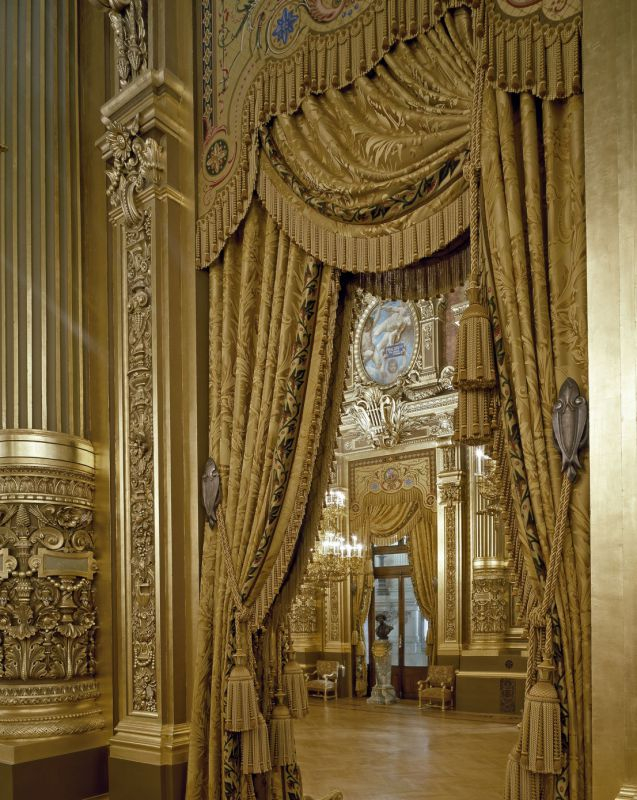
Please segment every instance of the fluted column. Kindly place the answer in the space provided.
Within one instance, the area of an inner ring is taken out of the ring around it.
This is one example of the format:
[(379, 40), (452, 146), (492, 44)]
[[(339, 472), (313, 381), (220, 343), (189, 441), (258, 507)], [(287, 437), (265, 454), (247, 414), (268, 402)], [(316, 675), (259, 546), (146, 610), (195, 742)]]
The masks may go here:
[(464, 479), (461, 461), (461, 447), (448, 443), (437, 446), (438, 502), (441, 506), (438, 516), (438, 621), (438, 655), (459, 656), (462, 650), (463, 636), (463, 584), (462, 580), (463, 568), (463, 489)]
[[(100, 611), (95, 607), (94, 580), (100, 546), (93, 529), (95, 459), (92, 444), (86, 440), (85, 361), (81, 227), (76, 4), (68, 0), (17, 0), (0, 4), (0, 318), (0, 638), (0, 736), (5, 740), (0, 765), (14, 765), (29, 741), (46, 737), (48, 741), (29, 745), (32, 759), (86, 747), (86, 740), (53, 744), (49, 739), (99, 730), (105, 725), (97, 700), (99, 691), (94, 647)], [(74, 796), (69, 785), (66, 797)]]
[(507, 559), (505, 553), (504, 533), (499, 512), (503, 499), (494, 500), (498, 507), (489, 502), (483, 491), (485, 481), (489, 480), (488, 472), (492, 467), (474, 447), (468, 449), (470, 473), (470, 498), (472, 563), (471, 568), (471, 602), (470, 606), (471, 628), (471, 646), (497, 652), (506, 645), (506, 635), (513, 622), (510, 618), (511, 596)]

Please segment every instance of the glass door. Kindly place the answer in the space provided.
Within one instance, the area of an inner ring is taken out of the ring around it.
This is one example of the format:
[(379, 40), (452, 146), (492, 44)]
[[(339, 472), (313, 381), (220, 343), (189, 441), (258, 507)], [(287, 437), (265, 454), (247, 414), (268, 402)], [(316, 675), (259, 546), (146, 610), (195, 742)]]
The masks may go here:
[[(417, 698), (417, 681), (426, 678), (427, 655), (426, 651), (428, 624), (419, 607), (414, 592), (406, 544), (400, 543), (393, 547), (374, 547), (374, 591), (370, 609), (369, 630), (369, 653), (376, 636), (379, 615), (385, 615), (385, 624), (393, 627), (387, 637), (392, 645), (392, 684), (399, 698)], [(376, 678), (372, 657), (369, 669), (370, 689), (375, 683)]]

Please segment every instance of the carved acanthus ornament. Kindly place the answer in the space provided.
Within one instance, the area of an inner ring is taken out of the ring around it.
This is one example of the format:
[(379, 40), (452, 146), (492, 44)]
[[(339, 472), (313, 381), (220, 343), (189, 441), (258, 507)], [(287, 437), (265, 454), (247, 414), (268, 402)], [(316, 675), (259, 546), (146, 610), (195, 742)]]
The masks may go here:
[(121, 87), (125, 86), (147, 68), (147, 52), (145, 16), (145, 3), (141, 0), (91, 0), (92, 3), (107, 12), (114, 36), (116, 52), (116, 63)]
[(300, 589), (292, 605), (290, 615), (290, 624), (292, 634), (316, 634), (319, 630), (319, 619), (318, 615), (319, 611), (317, 600), (316, 592), (313, 587), (303, 584)]
[(506, 632), (508, 620), (508, 582), (505, 576), (474, 576), (472, 596), (472, 633), (489, 634), (502, 634)]
[(415, 422), (407, 417), (405, 404), (399, 399), (384, 392), (379, 387), (371, 386), (358, 386), (359, 397), (350, 408), (349, 412), (361, 433), (374, 448), (394, 447), (402, 441), (404, 435), (415, 427)]
[(127, 352), (126, 393), (128, 405), (128, 421), (126, 443), (128, 462), (128, 535), (130, 542), (130, 617), (132, 648), (133, 711), (157, 713), (156, 614), (155, 572), (154, 449), (153, 425), (154, 407), (152, 376), (153, 347), (152, 334), (152, 292), (151, 269), (152, 239), (152, 214), (149, 208), (139, 208), (140, 193), (159, 182), (162, 165), (162, 149), (154, 139), (140, 137), (138, 119), (128, 124), (108, 123), (106, 136), (113, 162), (106, 172), (110, 184), (107, 194), (113, 207), (123, 214), (126, 259), (125, 270), (125, 285), (127, 301), (126, 346)]
[[(101, 714), (94, 702), (98, 695), (95, 659), (95, 641), (97, 626), (93, 581), (97, 566), (94, 558), (93, 507), (93, 478), (85, 472), (25, 462), (7, 456), (3, 453), (0, 475), (0, 737), (47, 736), (90, 731), (103, 727)], [(18, 710), (22, 705), (34, 706), (27, 717)]]

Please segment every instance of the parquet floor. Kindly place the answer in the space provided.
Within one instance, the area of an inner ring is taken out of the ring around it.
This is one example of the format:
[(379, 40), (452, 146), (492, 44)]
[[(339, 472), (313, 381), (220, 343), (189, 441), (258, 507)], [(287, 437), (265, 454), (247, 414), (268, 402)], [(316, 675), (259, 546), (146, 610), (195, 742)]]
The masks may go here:
[(443, 716), (438, 709), (417, 710), (415, 702), (405, 701), (390, 707), (368, 706), (364, 701), (343, 699), (325, 704), (320, 700), (311, 700), (310, 714), (302, 720), (295, 720), (297, 759), (302, 771), (304, 793), (318, 799), (336, 789), (342, 790), (345, 800), (501, 800), (507, 755), (515, 742), (517, 730), (513, 719), (505, 723), (448, 712)]

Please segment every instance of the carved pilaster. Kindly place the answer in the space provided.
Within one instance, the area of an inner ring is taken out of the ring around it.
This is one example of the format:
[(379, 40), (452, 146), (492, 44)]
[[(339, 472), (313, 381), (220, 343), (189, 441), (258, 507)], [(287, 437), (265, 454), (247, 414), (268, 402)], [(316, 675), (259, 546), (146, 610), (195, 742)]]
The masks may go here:
[(129, 595), (132, 671), (132, 711), (157, 713), (157, 661), (156, 654), (157, 612), (155, 592), (155, 529), (154, 432), (152, 303), (153, 299), (151, 259), (153, 229), (151, 209), (139, 205), (141, 192), (159, 184), (162, 153), (160, 145), (153, 139), (140, 137), (138, 118), (127, 124), (108, 122), (106, 138), (112, 155), (112, 164), (106, 173), (110, 184), (107, 193), (114, 211), (114, 219), (122, 219), (124, 228), (126, 320), (125, 327), (125, 394), (127, 411), (126, 444), (127, 462), (127, 507), (129, 553), (127, 582)]
[(39, 431), (0, 431), (0, 737), (20, 739), (82, 733), (103, 728), (104, 722), (96, 701), (99, 693), (96, 680), (95, 647), (97, 616), (94, 601), (93, 580), (97, 567), (94, 557), (93, 509), (94, 505), (94, 458), (91, 443), (78, 438)]
[(457, 445), (443, 443), (438, 448), (438, 500), (442, 508), (438, 516), (438, 540), (439, 552), (443, 554), (443, 558), (439, 560), (439, 571), (438, 582), (441, 592), (439, 603), (439, 629), (441, 633), (437, 651), (458, 654), (462, 645), (462, 539), (463, 477), (460, 449)]
[[(133, 763), (143, 763), (161, 771), (166, 764), (182, 776), (186, 759), (195, 655), (200, 517), (198, 478), (205, 448), (207, 374), (201, 360), (207, 348), (206, 277), (194, 269), (194, 210), (185, 198), (194, 196), (194, 169), (192, 139), (192, 52), (179, 37), (191, 39), (190, 20), (182, 21), (183, 11), (174, 4), (147, 4), (155, 49), (148, 48), (148, 66), (99, 109), (106, 131), (99, 144), (105, 164), (110, 204), (114, 334), (115, 412), (117, 423), (114, 436), (120, 504), (116, 532), (116, 641), (118, 665), (114, 735), (110, 744), (111, 784), (125, 786)], [(180, 78), (161, 60), (170, 52), (171, 65), (181, 70)], [(203, 302), (196, 302), (199, 286)]]

